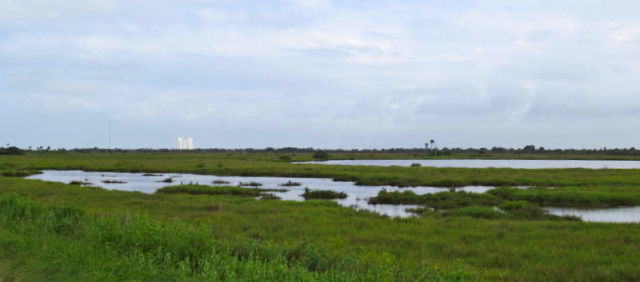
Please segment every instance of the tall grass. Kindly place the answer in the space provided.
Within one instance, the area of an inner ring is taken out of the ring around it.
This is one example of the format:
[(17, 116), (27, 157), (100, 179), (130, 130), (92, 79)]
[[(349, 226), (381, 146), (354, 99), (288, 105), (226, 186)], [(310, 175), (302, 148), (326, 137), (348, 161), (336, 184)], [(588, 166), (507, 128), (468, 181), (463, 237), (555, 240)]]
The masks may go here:
[[(394, 280), (401, 277), (396, 273), (383, 268), (371, 268), (362, 272), (348, 272), (338, 269), (344, 266), (336, 265), (339, 261), (323, 255), (324, 251), (311, 245), (303, 244), (287, 252), (285, 256), (262, 256), (255, 249), (242, 252), (223, 246), (211, 237), (207, 229), (196, 225), (187, 225), (177, 221), (162, 221), (143, 215), (131, 213), (116, 213), (98, 216), (86, 214), (82, 209), (66, 206), (42, 206), (15, 195), (0, 197), (0, 247), (0, 255), (12, 257), (10, 264), (13, 270), (8, 274), (0, 269), (0, 275), (27, 280), (66, 281), (70, 280), (113, 281), (132, 280), (199, 281), (353, 281)], [(434, 274), (423, 273), (414, 279), (435, 279), (453, 277), (449, 274)]]

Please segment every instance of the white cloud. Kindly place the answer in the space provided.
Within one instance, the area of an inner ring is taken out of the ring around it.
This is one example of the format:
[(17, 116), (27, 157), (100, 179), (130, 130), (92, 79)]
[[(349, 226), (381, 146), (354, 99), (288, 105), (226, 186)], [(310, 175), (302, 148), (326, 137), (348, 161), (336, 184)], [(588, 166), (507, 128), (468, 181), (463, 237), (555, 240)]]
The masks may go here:
[[(604, 8), (591, 2), (571, 1), (561, 4), (478, 2), (472, 5), (460, 2), (328, 1), (277, 1), (268, 3), (249, 1), (149, 1), (98, 0), (94, 1), (0, 1), (0, 96), (54, 118), (81, 112), (87, 120), (111, 118), (170, 133), (167, 123), (173, 122), (191, 130), (220, 130), (226, 132), (229, 146), (240, 144), (262, 147), (294, 145), (286, 142), (293, 139), (299, 146), (353, 147), (368, 146), (410, 146), (421, 143), (424, 134), (450, 136), (449, 146), (504, 145), (536, 142), (547, 147), (572, 145), (574, 140), (556, 138), (544, 139), (536, 136), (570, 136), (559, 124), (582, 130), (608, 132), (589, 142), (625, 146), (640, 138), (633, 129), (640, 116), (637, 80), (640, 70), (636, 63), (640, 58), (640, 21), (630, 12), (635, 3), (620, 1)], [(264, 132), (261, 138), (246, 142), (246, 131)], [(13, 111), (0, 116), (24, 114), (19, 106)]]

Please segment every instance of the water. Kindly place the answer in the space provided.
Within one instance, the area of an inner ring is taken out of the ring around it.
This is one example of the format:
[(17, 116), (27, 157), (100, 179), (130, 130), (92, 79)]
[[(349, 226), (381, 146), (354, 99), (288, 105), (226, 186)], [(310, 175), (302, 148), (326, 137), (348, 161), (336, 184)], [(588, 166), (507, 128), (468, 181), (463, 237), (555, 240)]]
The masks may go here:
[[(227, 184), (216, 184), (220, 185), (238, 185), (239, 183), (258, 182), (263, 184), (257, 188), (287, 189), (287, 192), (267, 192), (279, 197), (284, 200), (302, 201), (305, 199), (301, 195), (306, 187), (312, 190), (329, 190), (346, 193), (349, 197), (335, 200), (339, 205), (360, 210), (366, 210), (394, 217), (407, 217), (413, 215), (405, 209), (419, 207), (414, 205), (368, 205), (368, 199), (377, 195), (380, 190), (385, 189), (389, 191), (405, 191), (410, 190), (417, 194), (425, 194), (450, 191), (446, 188), (428, 187), (419, 187), (403, 188), (392, 186), (359, 186), (352, 182), (334, 181), (330, 179), (314, 178), (264, 177), (221, 176), (169, 173), (165, 173), (148, 176), (138, 173), (98, 172), (46, 170), (40, 174), (27, 177), (29, 179), (67, 183), (74, 181), (90, 182), (92, 186), (104, 188), (109, 190), (136, 191), (150, 194), (163, 187), (191, 183), (202, 185), (216, 186), (213, 181), (218, 180), (230, 182)], [(493, 188), (486, 186), (469, 186), (455, 189), (475, 193), (483, 193)], [(288, 187), (281, 185), (290, 181), (301, 183), (301, 185)], [(173, 178), (173, 183), (162, 183), (165, 178)], [(122, 181), (127, 183), (106, 183), (102, 181)]]
[[(284, 200), (305, 201), (301, 195), (306, 187), (312, 190), (329, 190), (346, 193), (348, 198), (333, 200), (340, 205), (360, 210), (365, 210), (394, 217), (408, 217), (414, 215), (405, 209), (420, 207), (415, 205), (368, 205), (368, 199), (377, 195), (380, 190), (384, 189), (388, 191), (412, 191), (419, 195), (448, 191), (448, 188), (426, 187), (401, 188), (393, 186), (357, 186), (354, 182), (334, 181), (330, 179), (314, 178), (264, 177), (221, 176), (169, 173), (158, 174), (151, 176), (146, 176), (141, 173), (126, 173), (71, 171), (45, 170), (40, 174), (27, 177), (29, 179), (67, 183), (74, 181), (90, 182), (92, 186), (101, 187), (109, 190), (136, 191), (150, 194), (163, 187), (190, 183), (214, 186), (213, 181), (218, 180), (230, 182), (216, 185), (238, 185), (239, 183), (258, 182), (263, 184), (258, 188), (287, 189), (287, 192), (267, 192), (279, 197)], [(640, 207), (630, 207), (609, 209), (589, 210), (549, 207), (545, 208), (550, 214), (562, 216), (567, 215), (580, 216), (584, 221), (603, 222), (640, 222)], [(495, 187), (487, 186), (468, 186), (454, 189), (458, 191), (464, 191), (472, 193), (484, 193)], [(301, 183), (301, 185), (288, 187), (281, 185), (290, 181)], [(172, 178), (174, 183), (162, 183), (165, 178)], [(103, 183), (103, 181), (121, 181), (127, 183)], [(526, 186), (516, 188), (526, 189)]]
[(472, 168), (488, 168), (492, 167), (499, 168), (540, 169), (565, 168), (576, 168), (599, 169), (609, 168), (612, 169), (640, 169), (640, 161), (601, 160), (503, 160), (481, 159), (440, 159), (412, 160), (335, 160), (311, 162), (301, 162), (299, 163), (314, 164), (337, 165), (387, 166), (403, 166), (407, 167), (414, 163), (418, 163), (426, 167), (449, 167)]
[(568, 208), (564, 208), (546, 207), (545, 210), (551, 214), (561, 216), (579, 216), (583, 221), (592, 222), (602, 222), (625, 223), (640, 223), (640, 207), (626, 207), (606, 209), (599, 209), (591, 210)]

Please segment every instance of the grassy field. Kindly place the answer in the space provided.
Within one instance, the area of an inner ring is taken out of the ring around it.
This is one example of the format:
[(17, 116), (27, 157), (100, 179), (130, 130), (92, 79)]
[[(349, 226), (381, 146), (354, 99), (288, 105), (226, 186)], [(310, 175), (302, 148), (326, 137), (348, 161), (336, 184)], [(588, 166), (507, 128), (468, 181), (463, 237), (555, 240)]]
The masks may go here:
[[(454, 187), (472, 185), (503, 186), (516, 186), (520, 185), (539, 186), (640, 186), (640, 175), (636, 170), (616, 169), (593, 170), (589, 169), (512, 169), (500, 168), (478, 169), (460, 168), (396, 167), (338, 166), (292, 164), (282, 159), (280, 154), (205, 153), (73, 153), (52, 152), (50, 153), (32, 153), (22, 156), (0, 156), (0, 174), (7, 176), (21, 176), (33, 170), (50, 169), (74, 169), (92, 171), (150, 172), (176, 172), (202, 174), (248, 176), (272, 176), (332, 178), (337, 180), (352, 181), (364, 185), (428, 186), (445, 187)], [(310, 160), (311, 154), (290, 155), (292, 160)]]
[[(612, 206), (621, 205), (615, 200), (598, 200), (613, 195), (631, 199), (640, 195), (640, 177), (636, 170), (540, 170), (338, 167), (287, 164), (277, 154), (66, 154), (52, 153), (0, 157), (0, 172), (6, 173), (0, 183), (0, 281), (136, 280), (343, 281), (633, 281), (640, 280), (640, 228), (634, 224), (589, 223), (541, 217), (531, 220), (538, 211), (534, 205), (543, 199), (555, 197), (568, 202), (597, 195), (597, 202)], [(458, 205), (441, 213), (425, 212), (418, 218), (395, 219), (342, 207), (330, 201), (314, 200), (301, 202), (257, 200), (242, 194), (232, 187), (213, 189), (207, 193), (192, 194), (193, 187), (174, 188), (172, 193), (142, 194), (28, 180), (6, 176), (51, 168), (120, 171), (181, 172), (241, 175), (316, 176), (355, 180), (362, 183), (465, 183), (501, 181), (523, 185), (537, 181), (554, 187), (514, 191), (504, 187), (490, 197), (501, 199), (496, 204), (513, 216), (504, 216), (485, 206), (458, 204), (467, 201), (483, 201), (487, 199), (448, 199)]]

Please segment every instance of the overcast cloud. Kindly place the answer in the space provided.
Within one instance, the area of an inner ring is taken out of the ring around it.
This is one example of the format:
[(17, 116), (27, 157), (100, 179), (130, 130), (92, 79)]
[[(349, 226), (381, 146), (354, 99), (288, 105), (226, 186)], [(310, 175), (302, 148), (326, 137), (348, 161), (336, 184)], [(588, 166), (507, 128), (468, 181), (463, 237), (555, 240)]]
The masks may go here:
[(285, 147), (356, 148), (419, 147), (428, 139), (436, 139), (441, 147), (521, 147), (528, 144), (554, 148), (640, 147), (640, 1), (336, 1), (314, 0), (289, 1), (121, 0), (0, 0), (0, 142), (21, 146), (84, 147), (108, 147), (108, 123), (112, 123), (112, 146), (123, 148), (170, 148), (178, 136), (193, 136), (196, 147)]

